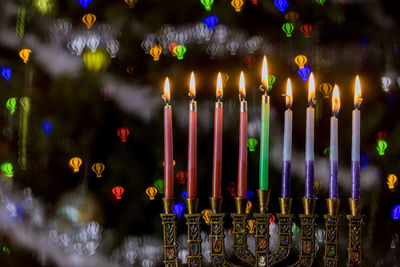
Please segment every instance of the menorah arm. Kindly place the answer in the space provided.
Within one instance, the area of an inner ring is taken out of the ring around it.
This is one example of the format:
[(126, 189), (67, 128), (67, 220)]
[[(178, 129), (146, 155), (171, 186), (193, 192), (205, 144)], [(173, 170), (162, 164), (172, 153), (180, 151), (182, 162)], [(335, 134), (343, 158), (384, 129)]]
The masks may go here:
[(248, 250), (247, 239), (247, 234), (248, 234), (246, 226), (247, 222), (248, 214), (243, 214), (233, 213), (231, 215), (233, 219), (233, 229), (232, 233), (233, 237), (233, 247), (235, 255), (243, 262), (253, 266), (255, 265), (255, 257), (252, 252)]
[(294, 214), (277, 214), (279, 220), (278, 225), (278, 246), (276, 250), (269, 255), (268, 262), (268, 266), (272, 266), (285, 260), (288, 256), (292, 247), (292, 234), (293, 236), (292, 230), (293, 220)]

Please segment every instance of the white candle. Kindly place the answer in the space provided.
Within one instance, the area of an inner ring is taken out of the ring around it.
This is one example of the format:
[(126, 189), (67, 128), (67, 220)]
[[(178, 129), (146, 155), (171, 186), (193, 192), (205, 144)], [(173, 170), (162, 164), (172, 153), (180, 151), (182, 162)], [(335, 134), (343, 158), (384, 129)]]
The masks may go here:
[(286, 109), (284, 115), (284, 135), (283, 156), (283, 161), (291, 161), (292, 143), (292, 120), (293, 116), (291, 108), (292, 104), (292, 95), (291, 82), (289, 78), (287, 82), (286, 95)]
[(313, 75), (311, 72), (309, 80), (308, 102), (308, 106), (306, 112), (306, 139), (305, 156), (306, 160), (305, 165), (305, 198), (314, 198), (314, 111), (313, 104), (315, 104), (315, 84)]
[(307, 108), (306, 115), (306, 146), (305, 151), (306, 149), (305, 155), (306, 161), (314, 161), (314, 112), (314, 108), (311, 106)]
[(339, 111), (340, 107), (339, 88), (337, 85), (335, 85), (332, 97), (332, 115), (330, 123), (330, 174), (329, 185), (330, 183), (329, 192), (329, 199), (338, 199), (338, 118), (337, 118)]
[(354, 109), (352, 113), (352, 161), (360, 161), (360, 110), (356, 109)]
[(338, 160), (338, 118), (334, 116), (331, 117), (330, 126), (330, 159), (331, 163), (333, 161), (337, 162)]
[(354, 103), (354, 109), (352, 113), (352, 157), (351, 180), (351, 198), (356, 199), (360, 198), (359, 190), (360, 184), (360, 112), (359, 108), (362, 101), (361, 94), (361, 87), (359, 78), (357, 75), (355, 84)]

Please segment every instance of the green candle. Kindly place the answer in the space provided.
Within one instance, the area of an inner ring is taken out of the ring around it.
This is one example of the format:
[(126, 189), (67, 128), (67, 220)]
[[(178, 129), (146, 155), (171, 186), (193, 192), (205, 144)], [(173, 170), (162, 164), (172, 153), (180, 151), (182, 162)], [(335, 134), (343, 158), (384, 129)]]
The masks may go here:
[(260, 182), (259, 189), (264, 190), (268, 189), (268, 179), (269, 157), (269, 137), (270, 115), (270, 102), (268, 94), (269, 93), (268, 82), (267, 65), (266, 58), (264, 55), (262, 70), (262, 81), (261, 90), (263, 91), (261, 109), (261, 120), (260, 143), (260, 157), (259, 176)]

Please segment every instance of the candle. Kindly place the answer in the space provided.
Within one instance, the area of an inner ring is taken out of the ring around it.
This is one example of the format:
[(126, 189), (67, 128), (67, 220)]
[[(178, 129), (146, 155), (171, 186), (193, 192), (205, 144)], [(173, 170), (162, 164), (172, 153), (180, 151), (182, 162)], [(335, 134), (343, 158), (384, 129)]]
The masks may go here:
[(360, 198), (359, 190), (360, 182), (360, 112), (359, 108), (362, 101), (361, 92), (361, 87), (359, 78), (357, 75), (355, 84), (354, 105), (354, 109), (352, 113), (352, 156), (351, 179), (351, 198), (356, 199)]
[(268, 78), (267, 61), (265, 55), (263, 59), (262, 72), (261, 91), (263, 92), (261, 106), (261, 114), (260, 137), (260, 155), (259, 178), (259, 189), (264, 190), (268, 190), (268, 178), (269, 156), (269, 135), (270, 113), (270, 98), (269, 93), (270, 91), (268, 85)]
[(292, 108), (292, 101), (293, 103), (291, 83), (290, 79), (288, 79), (287, 82), (286, 94), (285, 95), (286, 109), (284, 115), (284, 134), (283, 155), (282, 178), (282, 188), (281, 197), (284, 198), (290, 197), (290, 175), (291, 163), (292, 141), (292, 120), (293, 116), (291, 108)]
[(188, 162), (187, 169), (188, 177), (187, 190), (189, 199), (197, 198), (197, 110), (196, 95), (194, 74), (192, 71), (190, 81), (189, 98), (190, 96), (189, 109), (189, 117), (188, 150)]
[(173, 149), (172, 126), (172, 116), (171, 107), (169, 103), (170, 99), (170, 90), (168, 76), (165, 80), (164, 91), (163, 98), (165, 102), (164, 113), (164, 198), (173, 198), (174, 194), (173, 181), (174, 176), (173, 171)]
[(338, 180), (337, 176), (338, 166), (338, 119), (337, 117), (339, 112), (340, 106), (339, 89), (337, 85), (335, 85), (332, 97), (332, 115), (330, 123), (330, 174), (329, 185), (330, 183), (329, 192), (329, 199), (338, 199)]
[(313, 74), (311, 72), (309, 80), (308, 101), (308, 106), (306, 112), (306, 147), (305, 156), (306, 160), (305, 165), (305, 198), (314, 198), (314, 187), (313, 189), (314, 183), (314, 110), (313, 106), (315, 103), (315, 86)]
[(239, 93), (240, 103), (240, 117), (239, 148), (238, 171), (238, 180), (237, 187), (238, 197), (243, 198), (247, 197), (247, 107), (245, 85), (243, 70), (240, 75)]
[(212, 185), (212, 198), (221, 198), (221, 185), (222, 163), (222, 141), (223, 119), (223, 107), (222, 98), (223, 94), (221, 73), (218, 73), (217, 83), (216, 96), (217, 100), (215, 104), (214, 125), (214, 132), (213, 155), (213, 162)]

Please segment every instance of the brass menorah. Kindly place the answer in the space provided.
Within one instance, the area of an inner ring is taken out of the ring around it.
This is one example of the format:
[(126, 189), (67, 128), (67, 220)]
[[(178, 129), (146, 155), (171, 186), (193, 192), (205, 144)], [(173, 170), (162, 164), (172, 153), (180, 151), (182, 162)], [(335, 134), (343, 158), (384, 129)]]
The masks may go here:
[[(278, 216), (278, 245), (274, 251), (270, 251), (269, 247), (270, 235), (269, 230), (271, 214), (267, 212), (270, 194), (270, 190), (258, 190), (257, 195), (259, 207), (259, 212), (251, 215), (246, 213), (247, 198), (235, 197), (236, 212), (231, 214), (233, 226), (232, 235), (234, 253), (243, 266), (273, 266), (277, 264), (292, 266), (312, 266), (316, 258), (316, 242), (315, 229), (318, 216), (315, 212), (317, 198), (302, 198), (304, 213), (299, 215), (301, 224), (300, 237), (300, 249), (297, 262), (291, 263), (285, 261), (288, 257), (293, 246), (292, 229), (294, 216), (291, 212), (292, 198), (279, 198), (280, 212)], [(209, 237), (211, 262), (213, 266), (219, 267), (236, 266), (227, 259), (225, 251), (224, 219), (227, 214), (221, 213), (222, 203), (222, 198), (216, 198), (210, 197), (211, 211), (209, 215), (210, 233)], [(339, 266), (339, 230), (341, 219), (339, 213), (340, 199), (326, 199), (328, 214), (324, 215), (326, 229), (325, 233), (323, 265), (331, 267)], [(347, 217), (349, 230), (349, 235), (347, 267), (362, 266), (362, 226), (364, 217), (361, 213), (361, 199), (349, 199), (350, 213)], [(187, 243), (188, 247), (187, 262), (188, 266), (194, 267), (202, 266), (203, 255), (202, 257), (200, 228), (202, 215), (197, 212), (198, 204), (198, 199), (187, 199), (187, 206), (188, 214), (185, 215), (187, 228)], [(163, 225), (164, 249), (164, 264), (169, 267), (178, 266), (178, 261), (176, 237), (176, 223), (177, 215), (172, 212), (174, 203), (174, 199), (163, 198), (164, 212), (161, 216)], [(255, 227), (254, 235), (255, 239), (255, 252), (250, 251), (247, 243), (248, 231), (246, 226), (252, 215), (254, 219)]]

